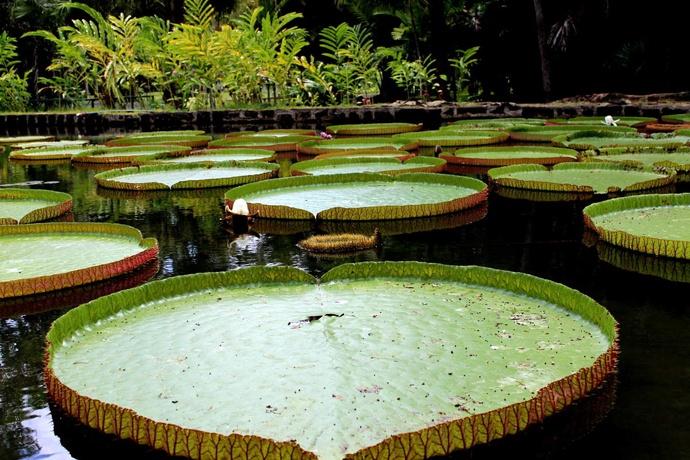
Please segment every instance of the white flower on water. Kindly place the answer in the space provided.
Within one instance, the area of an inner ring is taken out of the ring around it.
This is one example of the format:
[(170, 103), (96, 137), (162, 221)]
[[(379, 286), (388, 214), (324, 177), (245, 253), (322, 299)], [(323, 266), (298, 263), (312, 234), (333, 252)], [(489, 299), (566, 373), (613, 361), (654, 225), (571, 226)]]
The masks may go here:
[(247, 216), (249, 215), (249, 211), (247, 203), (244, 199), (239, 198), (233, 202), (232, 210), (231, 211), (233, 214)]
[(601, 123), (607, 126), (612, 126), (616, 127), (618, 126), (617, 123), (620, 122), (620, 119), (613, 120), (615, 119), (612, 116), (608, 115), (607, 115)]

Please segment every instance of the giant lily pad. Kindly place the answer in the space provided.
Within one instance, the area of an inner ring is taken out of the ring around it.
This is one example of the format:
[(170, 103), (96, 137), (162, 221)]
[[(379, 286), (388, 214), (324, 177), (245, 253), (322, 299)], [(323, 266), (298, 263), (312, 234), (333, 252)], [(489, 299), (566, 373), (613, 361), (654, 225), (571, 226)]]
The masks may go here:
[(57, 405), (92, 428), (161, 449), (173, 455), (208, 458), (425, 458), (444, 455), (516, 433), (571, 405), (603, 383), (615, 371), (617, 358), (617, 324), (607, 311), (590, 298), (565, 286), (531, 276), (478, 267), (459, 267), (409, 262), (346, 264), (329, 271), (319, 282), (306, 273), (290, 267), (261, 267), (172, 278), (107, 296), (68, 312), (54, 323), (47, 336), (46, 384), (50, 395)]
[(404, 173), (421, 172), (435, 173), (443, 171), (446, 161), (441, 159), (429, 157), (413, 157), (404, 161), (401, 161), (395, 158), (349, 158), (310, 160), (299, 162), (292, 165), (291, 169), (292, 175), (318, 175), (343, 174), (365, 172), (370, 172), (395, 175)]
[(395, 134), (419, 131), (422, 127), (420, 124), (392, 122), (394, 123), (372, 123), (356, 124), (332, 125), (327, 128), (327, 132), (331, 133), (338, 136), (378, 136), (382, 135), (389, 136)]
[(441, 158), (445, 159), (449, 164), (454, 164), (476, 166), (503, 166), (526, 163), (549, 165), (577, 160), (577, 154), (574, 150), (561, 148), (533, 146), (501, 146), (497, 147), (487, 147), (460, 149), (451, 154), (442, 154)]
[(71, 159), (73, 156), (85, 154), (98, 148), (103, 148), (103, 146), (95, 146), (85, 145), (83, 146), (73, 146), (45, 148), (40, 148), (16, 150), (10, 153), (9, 158), (13, 160), (30, 161), (50, 161)]
[(296, 135), (287, 135), (283, 136), (271, 135), (261, 135), (258, 133), (255, 135), (241, 136), (216, 140), (209, 143), (209, 148), (240, 148), (263, 149), (277, 152), (296, 151), (299, 143), (304, 141), (316, 139), (314, 136)]
[(91, 163), (102, 164), (129, 163), (157, 158), (159, 155), (180, 156), (188, 154), (192, 149), (186, 146), (168, 145), (150, 145), (148, 146), (108, 147), (84, 152), (73, 157), (72, 161), (76, 163)]
[(0, 225), (33, 223), (51, 219), (59, 216), (70, 211), (72, 207), (72, 198), (69, 194), (46, 190), (30, 189), (8, 188), (0, 188)]
[(393, 136), (393, 139), (406, 140), (409, 142), (417, 143), (419, 147), (433, 147), (437, 146), (446, 147), (455, 147), (479, 145), (496, 144), (506, 141), (509, 137), (507, 133), (497, 130), (492, 131), (472, 130), (461, 131), (449, 130), (438, 130), (436, 131), (423, 131), (401, 134)]
[(552, 142), (556, 146), (571, 148), (579, 150), (594, 150), (607, 147), (627, 147), (631, 149), (641, 149), (651, 147), (661, 147), (671, 149), (675, 149), (690, 143), (690, 136), (679, 136), (652, 138), (632, 133), (623, 134), (612, 132), (607, 127), (607, 131), (583, 131), (555, 137)]
[(315, 160), (336, 159), (340, 158), (341, 159), (345, 158), (349, 159), (366, 158), (395, 158), (402, 161), (414, 157), (416, 154), (405, 151), (392, 150), (388, 151), (382, 150), (355, 150), (349, 151), (320, 154), (313, 158)]
[(229, 187), (272, 178), (277, 174), (279, 166), (274, 164), (257, 162), (234, 162), (230, 161), (211, 165), (200, 163), (161, 165), (155, 165), (125, 168), (103, 172), (95, 175), (98, 186), (123, 190), (154, 190)]
[(404, 174), (395, 177), (379, 174), (357, 173), (340, 175), (292, 177), (250, 184), (228, 191), (225, 195), (227, 204), (231, 207), (235, 199), (243, 198), (248, 202), (250, 211), (264, 218), (287, 219), (353, 220), (377, 220), (411, 218), (445, 214), (471, 208), (487, 201), (487, 186), (479, 180), (463, 177), (424, 173)]
[[(571, 125), (579, 125), (594, 126), (598, 125), (602, 126), (606, 126), (605, 120), (605, 116), (576, 116), (578, 117), (569, 118), (553, 119), (547, 121), (551, 123)], [(649, 123), (653, 123), (657, 122), (657, 118), (645, 117), (623, 116), (614, 116), (613, 118), (618, 126), (622, 126), (637, 127), (645, 125)]]
[(690, 261), (682, 259), (678, 259), (649, 255), (634, 251), (623, 249), (619, 246), (615, 246), (599, 240), (596, 246), (597, 252), (599, 259), (619, 269), (631, 272), (635, 272), (643, 275), (656, 277), (675, 282), (690, 283)]
[(298, 150), (301, 155), (318, 155), (328, 153), (356, 153), (356, 151), (411, 151), (418, 148), (417, 143), (412, 141), (387, 137), (353, 137), (351, 138), (307, 141), (303, 142), (298, 145)]
[(634, 128), (628, 127), (608, 127), (600, 125), (586, 126), (588, 125), (553, 125), (549, 126), (519, 126), (510, 129), (510, 139), (523, 142), (543, 142), (550, 143), (555, 137), (576, 133), (580, 131), (601, 131), (621, 133), (629, 133), (633, 134), (637, 132)]
[(8, 226), (0, 226), (0, 299), (42, 293), (81, 285), (114, 277), (132, 271), (157, 257), (158, 247), (155, 239), (143, 239), (140, 232), (132, 227), (116, 224), (94, 223), (46, 223)]
[(456, 121), (440, 129), (444, 130), (447, 129), (451, 130), (474, 129), (508, 129), (520, 126), (544, 126), (545, 119), (535, 118), (505, 117), (507, 118), (489, 118), (467, 119)]
[(632, 168), (614, 164), (598, 163), (563, 163), (555, 166), (552, 170), (540, 165), (518, 165), (492, 169), (488, 173), (492, 181), (500, 186), (514, 188), (556, 192), (589, 193), (607, 193), (632, 192), (651, 189), (668, 185), (674, 183), (676, 179), (675, 171), (667, 172), (657, 171), (646, 168)]
[(690, 149), (681, 149), (670, 151), (664, 148), (654, 148), (654, 147), (636, 150), (636, 153), (630, 153), (629, 149), (624, 147), (604, 148), (599, 150), (598, 156), (588, 157), (587, 161), (610, 162), (646, 166), (669, 168), (675, 169), (676, 171), (686, 173), (690, 172)]
[(251, 161), (266, 162), (274, 160), (275, 156), (273, 152), (263, 149), (238, 149), (229, 148), (227, 149), (213, 149), (194, 151), (187, 155), (181, 156), (176, 153), (165, 153), (157, 155), (151, 158), (147, 158), (140, 162), (163, 164), (198, 163), (214, 163), (232, 161)]
[(107, 142), (106, 145), (111, 147), (126, 146), (157, 145), (170, 145), (185, 146), (193, 148), (200, 148), (204, 147), (212, 140), (211, 136), (199, 134), (171, 134), (143, 133), (138, 135), (134, 135), (113, 139)]
[(584, 210), (586, 227), (594, 231), (605, 241), (613, 245), (636, 251), (656, 255), (686, 259), (690, 259), (690, 194), (653, 194), (621, 198), (588, 206)]
[(0, 137), (0, 146), (4, 146), (23, 143), (52, 141), (56, 138), (54, 136), (46, 135), (30, 135), (28, 136)]
[(661, 119), (663, 122), (672, 123), (690, 123), (690, 113), (683, 113), (685, 114), (664, 115)]
[(12, 144), (11, 147), (14, 150), (26, 149), (49, 148), (76, 147), (88, 145), (90, 140), (80, 139), (78, 140), (71, 140), (49, 141), (37, 141), (18, 143)]
[(124, 138), (132, 139), (133, 138), (149, 138), (159, 136), (191, 136), (202, 135), (207, 134), (202, 130), (166, 130), (162, 131), (146, 131), (128, 134)]

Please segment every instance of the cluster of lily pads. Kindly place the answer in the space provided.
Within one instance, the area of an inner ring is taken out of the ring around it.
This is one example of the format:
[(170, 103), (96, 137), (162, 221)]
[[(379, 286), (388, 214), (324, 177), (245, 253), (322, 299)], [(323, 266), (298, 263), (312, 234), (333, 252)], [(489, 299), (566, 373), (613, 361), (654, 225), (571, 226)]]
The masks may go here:
[[(618, 324), (600, 304), (570, 288), (532, 276), (477, 267), (456, 267), (413, 262), (344, 264), (317, 278), (290, 267), (257, 267), (225, 273), (196, 274), (151, 282), (88, 302), (60, 317), (47, 335), (46, 383), (52, 400), (66, 412), (91, 428), (177, 455), (192, 458), (402, 458), (446, 455), (519, 432), (576, 402), (604, 383), (617, 368)], [(355, 240), (358, 249), (380, 244), (390, 227), (473, 213), (483, 218), (490, 190), (524, 199), (612, 198), (584, 208), (584, 225), (607, 243), (658, 257), (690, 259), (690, 194), (637, 194), (669, 188), (690, 171), (690, 131), (664, 128), (690, 121), (684, 116), (662, 119), (580, 117), (550, 120), (515, 118), (460, 121), (433, 131), (411, 123), (331, 125), (325, 131), (275, 130), (230, 133), (217, 140), (201, 131), (152, 132), (119, 137), (101, 145), (49, 139), (0, 139), (0, 144), (12, 145), (11, 162), (70, 162), (76, 167), (108, 169), (94, 176), (99, 188), (137, 193), (223, 187), (226, 213), (254, 220), (255, 229), (273, 219), (330, 225), (367, 221), (378, 227), (373, 238), (360, 235), (327, 236), (301, 245), (329, 251)], [(0, 188), (0, 300), (56, 292), (134, 272), (158, 258), (157, 242), (126, 225), (76, 222), (35, 223), (64, 216), (73, 206), (70, 194), (43, 190)], [(288, 151), (298, 159), (280, 179), (277, 160)]]

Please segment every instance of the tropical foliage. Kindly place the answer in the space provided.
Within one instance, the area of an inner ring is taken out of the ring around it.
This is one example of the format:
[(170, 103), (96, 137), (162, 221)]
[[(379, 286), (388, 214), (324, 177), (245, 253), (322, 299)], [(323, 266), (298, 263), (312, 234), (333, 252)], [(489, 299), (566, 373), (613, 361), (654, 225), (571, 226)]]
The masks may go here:
[(0, 34), (0, 111), (17, 111), (22, 110), (27, 106), (30, 96), (27, 87), (27, 74), (22, 75), (18, 73), (15, 67), (17, 63), (16, 40), (4, 32)]

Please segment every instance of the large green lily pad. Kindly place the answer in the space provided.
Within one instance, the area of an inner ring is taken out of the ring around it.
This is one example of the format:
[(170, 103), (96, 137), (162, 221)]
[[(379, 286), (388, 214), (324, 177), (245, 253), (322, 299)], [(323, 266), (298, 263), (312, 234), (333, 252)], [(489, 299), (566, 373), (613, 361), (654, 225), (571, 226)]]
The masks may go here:
[(368, 172), (387, 174), (399, 174), (415, 172), (426, 172), (433, 173), (442, 172), (446, 164), (446, 160), (430, 157), (413, 157), (404, 161), (393, 158), (349, 158), (317, 159), (304, 161), (296, 163), (291, 166), (292, 175), (318, 175), (341, 174)]
[(629, 133), (633, 134), (637, 132), (633, 127), (609, 127), (601, 125), (552, 125), (548, 126), (519, 126), (510, 129), (510, 139), (523, 142), (545, 142), (550, 143), (555, 137), (576, 133), (580, 131), (602, 131), (620, 133)]
[(344, 158), (348, 159), (367, 158), (395, 158), (401, 160), (412, 158), (416, 154), (405, 151), (392, 150), (388, 151), (382, 150), (355, 150), (349, 151), (320, 154), (313, 158), (315, 160), (319, 160)]
[(497, 130), (488, 130), (484, 131), (480, 130), (468, 130), (464, 131), (458, 130), (439, 130), (435, 131), (422, 131), (395, 135), (392, 139), (406, 140), (409, 142), (417, 143), (419, 147), (433, 147), (437, 146), (446, 147), (455, 147), (479, 145), (496, 144), (506, 141), (509, 137), (507, 133)]
[(382, 135), (389, 136), (395, 134), (420, 131), (422, 127), (420, 124), (393, 122), (391, 123), (374, 123), (354, 124), (332, 125), (327, 128), (327, 132), (331, 133), (338, 136), (367, 136)]
[(89, 144), (89, 140), (81, 139), (76, 140), (71, 140), (49, 141), (37, 141), (18, 143), (12, 144), (11, 147), (14, 150), (28, 149), (47, 148), (75, 147), (84, 146)]
[(571, 148), (579, 150), (595, 150), (607, 147), (624, 147), (642, 149), (652, 147), (661, 147), (671, 149), (676, 149), (690, 143), (690, 136), (668, 136), (652, 138), (632, 133), (622, 134), (611, 132), (608, 127), (606, 131), (583, 131), (555, 137), (552, 142), (556, 146)]
[(273, 152), (262, 149), (252, 149), (228, 148), (226, 149), (212, 149), (195, 151), (183, 156), (176, 154), (165, 153), (157, 155), (150, 159), (147, 158), (140, 162), (163, 164), (200, 163), (214, 163), (232, 161), (253, 161), (266, 162), (274, 160), (275, 156)]
[(263, 149), (277, 152), (296, 151), (298, 143), (310, 140), (317, 139), (313, 136), (299, 135), (262, 135), (258, 133), (254, 135), (240, 136), (216, 140), (209, 143), (209, 148), (240, 148)]
[(488, 147), (460, 149), (451, 154), (442, 154), (441, 158), (445, 159), (449, 164), (454, 164), (476, 166), (490, 166), (492, 167), (526, 163), (549, 165), (577, 160), (577, 152), (573, 150), (569, 149), (551, 147), (531, 146), (500, 146), (496, 147)]
[(664, 115), (661, 119), (663, 122), (672, 123), (690, 123), (690, 113), (683, 113), (685, 114)]
[(110, 147), (127, 146), (156, 145), (170, 145), (185, 146), (193, 148), (200, 148), (204, 147), (212, 140), (211, 136), (200, 134), (189, 134), (149, 133), (144, 133), (113, 139), (105, 144)]
[(161, 155), (176, 156), (188, 155), (192, 149), (188, 146), (168, 145), (143, 145), (141, 146), (115, 147), (107, 147), (84, 152), (73, 157), (72, 160), (75, 163), (95, 163), (100, 164), (123, 163), (131, 163), (141, 161), (154, 159)]
[(24, 224), (42, 221), (57, 217), (71, 210), (72, 206), (72, 198), (69, 194), (46, 190), (11, 188), (0, 188), (0, 225)]
[(690, 259), (690, 194), (653, 194), (621, 198), (588, 206), (584, 209), (585, 223), (587, 227), (595, 231), (605, 241), (611, 244), (644, 253), (684, 259)]
[(103, 172), (95, 175), (96, 182), (102, 187), (124, 190), (154, 190), (229, 187), (272, 178), (277, 174), (279, 166), (275, 164), (256, 162), (235, 162), (229, 161), (210, 165), (201, 163), (158, 165), (125, 168)]
[(4, 137), (0, 137), (0, 146), (4, 146), (22, 143), (35, 142), (40, 142), (51, 141), (55, 139), (55, 136), (45, 135), (29, 135), (27, 136), (20, 136)]
[(411, 151), (418, 148), (417, 143), (406, 139), (398, 139), (391, 137), (352, 137), (350, 138), (306, 141), (298, 144), (298, 152), (302, 155), (318, 155), (328, 153), (354, 153), (359, 150), (366, 151)]
[(674, 183), (676, 179), (675, 171), (667, 172), (657, 171), (647, 168), (632, 168), (621, 165), (602, 163), (563, 163), (555, 166), (552, 170), (540, 165), (519, 165), (490, 169), (489, 176), (492, 181), (500, 186), (523, 189), (559, 192), (588, 193), (607, 193), (630, 192), (651, 189), (668, 185)]
[(445, 214), (471, 208), (487, 201), (487, 185), (478, 180), (464, 177), (425, 173), (404, 174), (393, 177), (380, 174), (356, 173), (337, 175), (292, 177), (250, 184), (228, 191), (225, 195), (228, 206), (232, 207), (234, 200), (241, 198), (248, 202), (250, 211), (264, 218), (287, 219), (352, 220), (378, 220), (412, 218)]
[[(605, 116), (579, 116), (571, 118), (564, 118), (547, 120), (551, 123), (571, 125), (583, 125), (594, 126), (598, 125), (605, 126)], [(650, 123), (654, 123), (658, 121), (656, 118), (648, 117), (622, 116), (612, 116), (618, 126), (638, 127)]]
[(690, 172), (690, 149), (679, 149), (671, 151), (664, 148), (655, 148), (653, 147), (639, 150), (634, 153), (630, 153), (628, 148), (623, 147), (608, 148), (600, 149), (597, 156), (587, 157), (587, 161), (608, 162), (621, 163), (625, 164), (671, 168), (677, 171), (686, 173)]
[(477, 267), (459, 267), (407, 262), (348, 264), (332, 269), (319, 282), (308, 274), (289, 267), (258, 267), (230, 272), (201, 274), (158, 281), (93, 301), (60, 317), (48, 332), (46, 376), (48, 392), (59, 406), (93, 428), (179, 455), (208, 458), (425, 458), (442, 455), (516, 433), (573, 403), (597, 387), (616, 369), (617, 323), (605, 309), (591, 299), (565, 286), (531, 276)]
[(545, 122), (545, 119), (534, 118), (506, 117), (504, 118), (489, 118), (469, 119), (459, 120), (441, 128), (443, 130), (448, 129), (452, 130), (473, 129), (508, 129), (519, 126), (543, 126)]
[(73, 146), (61, 147), (43, 148), (25, 149), (12, 151), (9, 156), (10, 160), (33, 161), (49, 161), (70, 159), (77, 155), (85, 154), (98, 148), (103, 148), (103, 146), (97, 145), (85, 145), (83, 146)]
[(132, 227), (116, 224), (94, 223), (46, 223), (8, 226), (0, 226), (0, 298), (9, 298), (52, 291), (81, 285), (114, 277), (132, 271), (157, 257), (158, 247), (155, 239), (143, 239), (140, 232)]
[(207, 134), (202, 130), (165, 130), (163, 131), (145, 131), (134, 133), (129, 134), (120, 138), (149, 138), (159, 136), (191, 136), (202, 135)]

